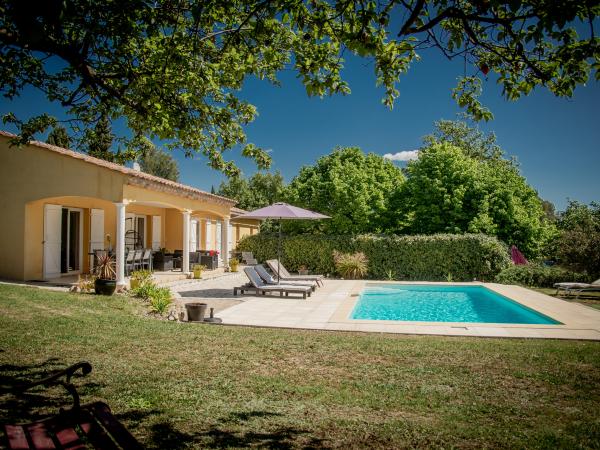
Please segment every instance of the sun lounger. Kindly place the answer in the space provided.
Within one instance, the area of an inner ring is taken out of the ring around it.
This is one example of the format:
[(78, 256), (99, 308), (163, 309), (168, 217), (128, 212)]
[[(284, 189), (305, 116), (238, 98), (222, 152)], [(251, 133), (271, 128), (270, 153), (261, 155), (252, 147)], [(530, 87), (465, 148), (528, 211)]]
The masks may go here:
[(555, 283), (554, 285), (557, 289), (556, 295), (560, 295), (560, 291), (564, 291), (565, 295), (572, 295), (576, 292), (576, 297), (577, 299), (582, 292), (589, 292), (600, 291), (600, 278), (590, 283), (583, 283), (567, 282)]
[(242, 261), (246, 263), (248, 265), (255, 265), (257, 264), (257, 260), (254, 257), (252, 252), (242, 252)]
[[(277, 285), (279, 284), (276, 279), (272, 277), (262, 265), (255, 265), (254, 267), (260, 278), (264, 281), (269, 285)], [(317, 281), (287, 281), (283, 284), (297, 286), (309, 286), (313, 292), (316, 290), (317, 285)]]
[(234, 288), (234, 296), (239, 291), (243, 293), (248, 290), (255, 290), (256, 293), (264, 295), (269, 292), (278, 292), (282, 296), (287, 296), (291, 293), (303, 294), (302, 295), (305, 300), (308, 296), (310, 297), (312, 288), (310, 286), (292, 285), (281, 284), (279, 285), (269, 285), (264, 282), (253, 267), (245, 267), (244, 271), (248, 278), (252, 286), (250, 287), (245, 287), (245, 286)]
[(279, 263), (279, 272), (278, 271), (278, 260), (268, 260), (267, 263), (274, 274), (279, 273), (280, 277), (280, 281), (298, 281), (302, 280), (307, 281), (314, 281), (322, 286), (324, 277), (323, 275), (291, 275), (283, 265)]

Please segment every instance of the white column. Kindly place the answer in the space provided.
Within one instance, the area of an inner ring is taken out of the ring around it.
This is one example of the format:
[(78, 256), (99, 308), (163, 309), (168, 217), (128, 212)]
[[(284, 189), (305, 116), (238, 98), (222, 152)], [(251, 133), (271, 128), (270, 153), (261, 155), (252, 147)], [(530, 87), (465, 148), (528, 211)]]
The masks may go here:
[(115, 203), (116, 209), (116, 278), (117, 286), (125, 286), (125, 229), (126, 207), (126, 203)]
[(229, 218), (224, 218), (221, 229), (222, 236), (221, 239), (221, 248), (222, 246), (221, 252), (223, 264), (224, 267), (228, 267), (229, 251)]
[(190, 220), (191, 212), (186, 210), (187, 211), (183, 211), (183, 244), (182, 267), (182, 273), (189, 273), (190, 269), (189, 259), (190, 247), (190, 240), (189, 242), (190, 234)]

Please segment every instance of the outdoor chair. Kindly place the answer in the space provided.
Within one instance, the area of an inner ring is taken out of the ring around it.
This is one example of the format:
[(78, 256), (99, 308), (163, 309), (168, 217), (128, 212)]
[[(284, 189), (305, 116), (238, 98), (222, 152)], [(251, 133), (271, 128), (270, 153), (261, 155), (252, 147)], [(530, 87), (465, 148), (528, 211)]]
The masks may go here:
[(28, 424), (4, 424), (3, 429), (5, 436), (3, 444), (12, 449), (81, 449), (85, 448), (108, 449), (139, 449), (143, 448), (124, 426), (115, 418), (108, 405), (100, 401), (81, 406), (79, 395), (75, 387), (71, 382), (71, 378), (78, 370), (84, 375), (90, 374), (92, 367), (88, 362), (80, 362), (44, 379), (15, 390), (14, 395), (26, 397), (26, 391), (36, 386), (43, 386), (47, 388), (51, 386), (61, 385), (73, 396), (73, 406), (68, 409), (61, 409), (57, 415)]
[(136, 249), (135, 252), (133, 259), (134, 270), (140, 270), (142, 267), (142, 262), (143, 250), (141, 249)]
[(590, 283), (583, 283), (567, 282), (555, 283), (553, 286), (557, 288), (556, 295), (560, 295), (560, 291), (564, 291), (566, 297), (567, 296), (572, 295), (576, 292), (576, 298), (579, 298), (579, 295), (583, 292), (600, 292), (600, 278)]
[(130, 249), (127, 252), (125, 260), (125, 270), (126, 274), (130, 274), (131, 272), (135, 270), (134, 258), (135, 256), (135, 250)]
[[(277, 285), (279, 284), (276, 279), (272, 277), (262, 265), (255, 265), (254, 268), (260, 277), (265, 282), (269, 285)], [(313, 292), (316, 290), (317, 285), (316, 281), (286, 281), (285, 285), (304, 286), (309, 286)]]
[(142, 270), (146, 269), (147, 270), (151, 270), (152, 268), (152, 259), (151, 254), (152, 256), (152, 250), (148, 248), (143, 250), (143, 254), (141, 258), (141, 262), (140, 265)]
[(183, 272), (183, 251), (181, 250), (174, 250), (173, 257), (173, 269), (181, 269)]
[(316, 284), (323, 286), (324, 275), (291, 275), (284, 266), (280, 262), (278, 268), (278, 260), (269, 260), (265, 262), (276, 276), (279, 272), (279, 279), (282, 281), (299, 281), (297, 280), (314, 281), (318, 283)]
[(250, 282), (251, 286), (247, 285), (234, 288), (234, 296), (239, 292), (243, 294), (247, 291), (253, 291), (257, 294), (261, 295), (265, 295), (269, 292), (278, 292), (282, 296), (289, 296), (290, 293), (295, 293), (302, 294), (304, 300), (305, 299), (311, 296), (311, 292), (312, 288), (310, 286), (290, 285), (269, 285), (264, 282), (253, 267), (245, 267), (244, 271)]
[(254, 257), (252, 252), (242, 252), (242, 261), (243, 261), (248, 265), (255, 265), (258, 263), (256, 259)]

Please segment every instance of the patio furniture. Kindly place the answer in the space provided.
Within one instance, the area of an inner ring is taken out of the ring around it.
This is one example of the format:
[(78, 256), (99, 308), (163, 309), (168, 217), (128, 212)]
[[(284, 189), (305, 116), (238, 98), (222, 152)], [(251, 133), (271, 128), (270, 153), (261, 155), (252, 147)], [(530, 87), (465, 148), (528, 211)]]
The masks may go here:
[(242, 261), (246, 263), (248, 265), (255, 265), (258, 263), (256, 259), (254, 257), (252, 252), (242, 252)]
[(291, 275), (283, 265), (277, 260), (268, 260), (266, 262), (269, 267), (275, 274), (280, 273), (280, 281), (299, 281), (297, 280), (314, 281), (323, 286), (324, 275)]
[[(244, 271), (253, 287), (254, 287), (257, 294), (265, 295), (269, 292), (278, 292), (282, 296), (289, 296), (290, 293), (295, 293), (302, 294), (304, 300), (311, 295), (312, 288), (310, 286), (290, 285), (286, 285), (282, 284), (278, 285), (269, 285), (264, 282), (253, 267), (245, 267)], [(233, 289), (236, 296), (238, 291), (243, 291), (251, 289), (246, 286), (238, 287)]]
[(69, 409), (61, 409), (57, 415), (38, 421), (26, 424), (7, 424), (3, 426), (6, 446), (12, 449), (53, 449), (66, 448), (72, 449), (79, 448), (114, 449), (139, 449), (143, 448), (124, 426), (115, 418), (108, 405), (100, 401), (81, 406), (79, 395), (75, 387), (71, 382), (71, 378), (78, 370), (84, 375), (90, 374), (92, 367), (88, 362), (80, 362), (42, 380), (30, 384), (15, 391), (15, 395), (24, 394), (28, 390), (36, 386), (48, 387), (57, 385), (61, 385), (73, 396), (73, 406)]
[(201, 255), (199, 251), (192, 251), (194, 252), (190, 252), (189, 260), (190, 264), (191, 265), (200, 263), (200, 257)]
[(134, 262), (135, 250), (128, 250), (127, 252), (125, 262), (125, 272), (128, 276), (131, 272), (135, 270)]
[(183, 266), (182, 268), (183, 262), (183, 251), (181, 250), (174, 250), (173, 257), (173, 270), (177, 269), (181, 269), (183, 272)]
[(133, 261), (133, 266), (134, 270), (140, 270), (142, 267), (142, 262), (143, 250), (141, 249), (136, 249), (134, 254)]
[(200, 264), (205, 265), (207, 270), (213, 270), (218, 268), (218, 255), (213, 252), (212, 256), (210, 251), (203, 251), (201, 252), (200, 253)]
[(152, 268), (152, 253), (151, 249), (144, 249), (140, 264), (142, 270), (144, 269), (149, 270), (153, 269)]
[(153, 269), (159, 271), (169, 271), (173, 270), (173, 256), (159, 251), (153, 254)]
[(600, 291), (600, 278), (590, 283), (581, 283), (567, 282), (555, 283), (553, 286), (557, 288), (556, 295), (559, 295), (563, 290), (566, 296), (576, 294), (576, 298), (579, 298), (579, 295), (583, 292), (589, 292)]
[[(272, 277), (262, 265), (255, 265), (254, 268), (262, 280), (264, 280), (267, 284), (272, 285), (279, 285), (278, 281)], [(290, 285), (309, 286), (313, 292), (316, 290), (317, 285), (316, 281), (288, 281), (284, 284)]]

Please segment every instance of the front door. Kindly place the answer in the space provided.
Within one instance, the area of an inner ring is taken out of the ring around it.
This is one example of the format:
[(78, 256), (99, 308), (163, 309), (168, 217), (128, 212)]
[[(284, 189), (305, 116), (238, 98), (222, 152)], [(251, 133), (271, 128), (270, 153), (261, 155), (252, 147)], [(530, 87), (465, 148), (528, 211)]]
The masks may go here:
[(61, 231), (62, 209), (60, 205), (45, 204), (44, 207), (44, 221), (43, 260), (43, 279), (49, 279), (59, 277), (61, 272)]

